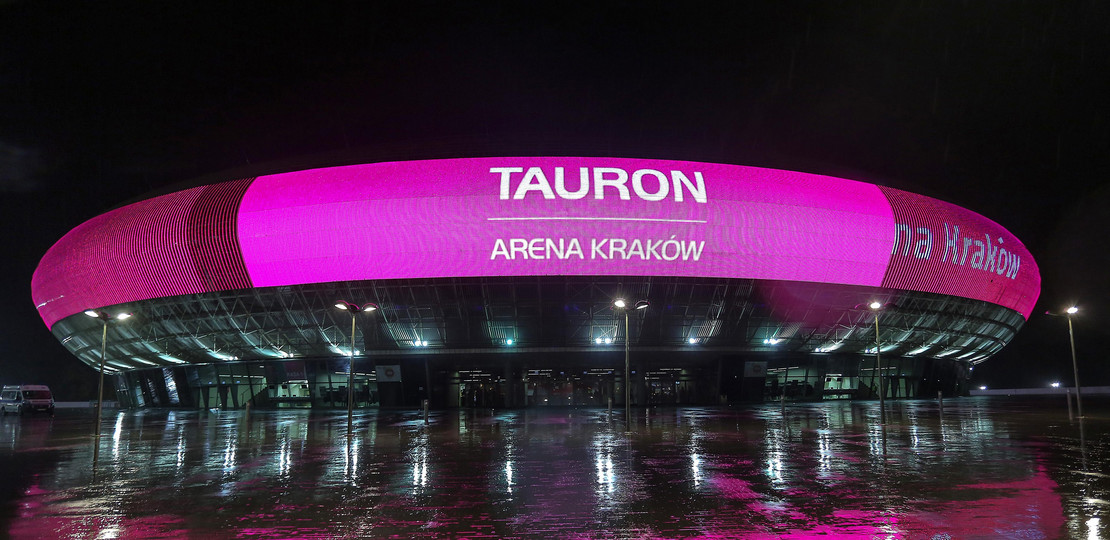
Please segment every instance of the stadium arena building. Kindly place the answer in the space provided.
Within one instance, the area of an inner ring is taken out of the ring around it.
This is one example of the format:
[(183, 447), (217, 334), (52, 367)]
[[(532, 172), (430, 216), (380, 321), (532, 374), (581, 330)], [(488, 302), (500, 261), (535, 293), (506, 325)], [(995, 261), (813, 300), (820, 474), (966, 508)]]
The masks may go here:
[[(966, 394), (970, 370), (1005, 347), (1029, 316), (1040, 292), (1039, 268), (1023, 244), (999, 225), (971, 211), (928, 197), (858, 181), (780, 170), (697, 162), (614, 158), (508, 157), (384, 162), (299, 170), (192, 187), (119, 207), (74, 228), (45, 254), (32, 279), (33, 302), (53, 335), (82, 362), (99, 370), (103, 336), (105, 368), (123, 405), (198, 407), (346, 407), (349, 381), (358, 407), (418, 405), (425, 398), (442, 407), (624, 406), (626, 387), (633, 405), (708, 404), (769, 399), (847, 399), (898, 398)], [(86, 310), (109, 316), (130, 312), (128, 320), (92, 318)]]

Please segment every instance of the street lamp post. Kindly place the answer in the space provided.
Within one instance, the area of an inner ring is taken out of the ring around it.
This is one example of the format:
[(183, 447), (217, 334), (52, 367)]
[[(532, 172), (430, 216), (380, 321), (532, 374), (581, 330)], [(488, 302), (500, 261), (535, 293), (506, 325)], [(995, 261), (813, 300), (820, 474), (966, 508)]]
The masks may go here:
[[(1072, 318), (1080, 310), (1075, 305), (1067, 308), (1062, 316), (1066, 317), (1068, 321), (1069, 337), (1073, 367), (1074, 382), (1076, 393), (1077, 410), (1080, 418), (1084, 418), (1081, 399), (1081, 387), (1078, 372)], [(1050, 311), (1046, 311), (1046, 315), (1055, 316), (1061, 316), (1061, 313), (1054, 313)]]
[[(614, 301), (614, 306), (624, 312), (625, 324), (624, 328), (625, 330), (625, 371), (624, 382), (626, 414), (626, 424), (631, 426), (630, 405), (630, 344), (629, 321), (629, 316), (626, 302), (619, 298)], [(646, 309), (650, 304), (645, 300), (641, 300), (635, 303), (634, 309), (639, 310)]]
[(1073, 371), (1076, 394), (1077, 407), (1079, 418), (1084, 418), (1081, 397), (1081, 387), (1078, 372), (1074, 339), (1072, 316), (1079, 311), (1076, 306), (1071, 306), (1066, 310), (1066, 314), (1068, 322), (1069, 333), (1069, 337), (1073, 367)]
[(356, 320), (357, 314), (361, 312), (372, 312), (378, 309), (377, 305), (373, 303), (367, 303), (361, 306), (344, 301), (340, 301), (335, 304), (336, 308), (347, 311), (351, 314), (351, 327), (350, 358), (348, 368), (348, 407), (347, 424), (348, 438), (352, 432), (353, 418), (353, 367), (355, 351), (355, 342)]
[(876, 367), (879, 371), (879, 392), (880, 414), (880, 421), (885, 423), (885, 400), (884, 373), (881, 362), (881, 346), (879, 324), (879, 312), (884, 308), (883, 304), (877, 301), (873, 301), (868, 306), (875, 314), (874, 325), (875, 323)]
[(98, 397), (96, 411), (95, 438), (99, 438), (101, 435), (104, 374), (104, 368), (106, 352), (106, 341), (108, 324), (114, 321), (120, 321), (125, 320), (132, 315), (129, 313), (119, 313), (113, 316), (103, 311), (90, 309), (83, 312), (88, 316), (98, 319), (102, 324), (102, 340), (101, 353), (99, 361), (99, 370)]

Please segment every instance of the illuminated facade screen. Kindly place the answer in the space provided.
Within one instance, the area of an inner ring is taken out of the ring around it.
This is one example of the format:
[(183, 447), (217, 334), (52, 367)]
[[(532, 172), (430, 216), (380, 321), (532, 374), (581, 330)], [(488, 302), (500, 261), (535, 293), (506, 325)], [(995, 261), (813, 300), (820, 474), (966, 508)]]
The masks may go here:
[[(965, 344), (906, 334), (906, 351), (916, 349), (981, 361), (1005, 344), (1032, 310), (1041, 289), (1037, 265), (1021, 242), (998, 224), (978, 214), (932, 198), (863, 182), (798, 172), (709, 163), (621, 158), (515, 157), (389, 162), (302, 170), (195, 187), (117, 208), (75, 228), (47, 252), (32, 279), (32, 297), (46, 325), (52, 328), (92, 307), (161, 305), (183, 297), (230, 298), (247, 291), (328, 290), (336, 284), (395, 286), (442, 286), (450, 281), (559, 280), (576, 283), (597, 280), (623, 285), (663, 280), (678, 283), (776, 284), (782, 290), (810, 287), (847, 293), (844, 302), (877, 295), (935, 301), (951, 298), (970, 306), (989, 306), (1009, 319), (986, 346), (975, 339)], [(248, 338), (249, 346), (193, 345), (217, 360), (292, 357), (328, 353), (281, 350)], [(187, 357), (180, 331), (164, 328), (174, 345), (127, 353), (165, 367), (164, 357)], [(796, 348), (816, 351), (841, 340), (827, 331)], [(517, 328), (525, 324), (487, 314), (486, 327)], [(574, 347), (580, 344), (570, 339), (544, 341), (543, 346)], [(469, 335), (459, 342), (470, 350), (484, 347)], [(445, 329), (436, 346), (455, 347)], [(547, 298), (570, 306), (574, 298)], [(63, 331), (82, 332), (75, 322)], [(414, 336), (394, 343), (425, 341)], [(852, 308), (836, 302), (831, 311)], [(498, 332), (487, 331), (492, 345)]]

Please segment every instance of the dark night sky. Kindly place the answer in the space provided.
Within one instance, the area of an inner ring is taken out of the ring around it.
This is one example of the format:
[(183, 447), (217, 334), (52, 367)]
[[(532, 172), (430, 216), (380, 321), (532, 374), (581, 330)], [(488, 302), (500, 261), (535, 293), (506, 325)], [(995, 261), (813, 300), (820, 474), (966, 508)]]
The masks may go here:
[[(601, 155), (699, 160), (800, 170), (885, 184), (949, 201), (996, 220), (1025, 242), (1038, 261), (1044, 283), (1036, 314), (1076, 302), (1085, 310), (1075, 324), (1083, 384), (1110, 384), (1110, 371), (1099, 345), (1110, 340), (1106, 239), (1110, 224), (1110, 4), (1095, 2), (837, 2), (607, 3), (568, 10), (572, 3), (340, 3), (314, 7), (272, 2), (53, 2), (0, 0), (0, 187), (5, 244), (0, 382), (48, 381), (63, 399), (93, 396), (93, 373), (67, 354), (39, 320), (30, 299), (30, 276), (47, 247), (76, 225), (120, 203), (180, 182), (215, 174), (221, 178), (289, 159), (302, 161), (502, 155)], [(1035, 314), (1012, 344), (975, 371), (975, 383), (995, 386), (1040, 386), (1052, 379), (1071, 381), (1065, 321)]]

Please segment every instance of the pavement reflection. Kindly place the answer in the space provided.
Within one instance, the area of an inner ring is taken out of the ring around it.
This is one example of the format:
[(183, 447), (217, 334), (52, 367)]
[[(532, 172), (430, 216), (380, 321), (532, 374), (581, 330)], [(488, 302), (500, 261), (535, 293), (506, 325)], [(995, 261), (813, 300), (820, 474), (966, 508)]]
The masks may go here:
[(1019, 537), (1025, 538), (1104, 537), (1110, 535), (1101, 514), (1108, 509), (1110, 478), (1103, 473), (1110, 440), (1110, 403), (1090, 402), (1086, 421), (1069, 421), (1062, 403), (981, 398), (946, 400), (943, 418), (934, 401), (890, 402), (886, 424), (879, 424), (878, 403), (832, 402), (738, 408), (683, 408), (636, 410), (630, 426), (601, 409), (435, 411), (426, 425), (421, 411), (370, 410), (356, 414), (353, 437), (347, 438), (345, 411), (218, 411), (148, 410), (107, 412), (97, 449), (88, 431), (93, 419), (88, 413), (68, 412), (53, 417), (0, 419), (0, 464), (6, 489), (0, 492), (0, 521), (12, 538), (320, 537), (636, 537), (805, 538), (816, 534), (892, 538)]

